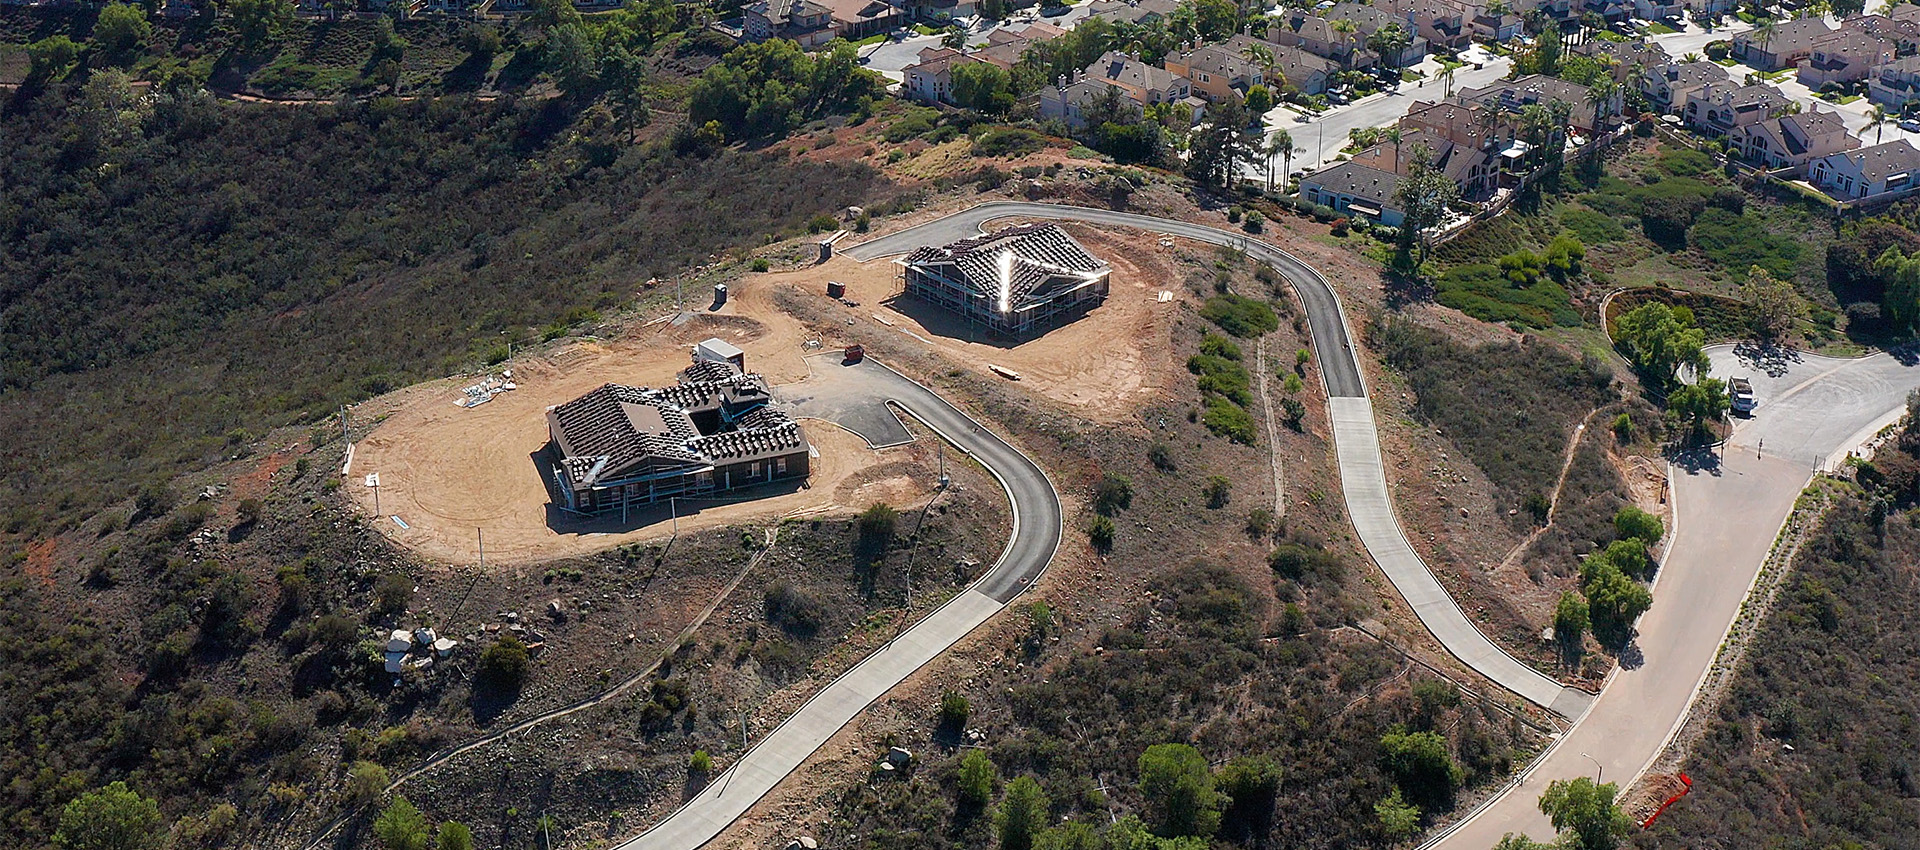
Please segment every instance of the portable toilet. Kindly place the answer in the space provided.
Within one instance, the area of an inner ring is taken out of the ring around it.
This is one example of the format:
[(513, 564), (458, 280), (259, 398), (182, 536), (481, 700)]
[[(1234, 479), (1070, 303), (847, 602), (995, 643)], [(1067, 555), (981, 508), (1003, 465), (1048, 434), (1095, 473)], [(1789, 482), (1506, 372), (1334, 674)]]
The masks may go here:
[(828, 281), (826, 285), (826, 293), (828, 297), (838, 299), (845, 297), (846, 288), (845, 283), (838, 281)]
[(716, 308), (726, 303), (728, 293), (726, 284), (716, 284), (713, 288), (713, 304)]

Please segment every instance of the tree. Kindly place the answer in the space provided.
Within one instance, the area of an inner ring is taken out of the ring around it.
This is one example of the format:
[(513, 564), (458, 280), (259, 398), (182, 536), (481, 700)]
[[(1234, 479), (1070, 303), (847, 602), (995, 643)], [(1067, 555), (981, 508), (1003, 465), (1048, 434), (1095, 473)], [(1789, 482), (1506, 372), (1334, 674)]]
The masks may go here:
[(871, 541), (880, 546), (890, 542), (895, 533), (899, 515), (897, 510), (887, 503), (879, 502), (871, 506), (860, 514), (856, 523), (859, 536), (864, 541)]
[(1804, 303), (1790, 282), (1774, 278), (1765, 268), (1755, 265), (1750, 268), (1748, 276), (1741, 289), (1741, 295), (1748, 303), (1754, 331), (1763, 341), (1775, 341), (1789, 333), (1796, 322), (1806, 317), (1807, 311)]
[(1239, 99), (1231, 97), (1212, 107), (1205, 123), (1194, 135), (1189, 153), (1188, 174), (1195, 182), (1230, 189), (1236, 179), (1241, 164), (1251, 159), (1258, 145), (1258, 136), (1249, 130), (1250, 120), (1245, 106)]
[(1413, 836), (1418, 830), (1422, 813), (1419, 807), (1406, 801), (1400, 788), (1393, 788), (1387, 796), (1376, 802), (1375, 813), (1381, 831), (1391, 841), (1397, 841)]
[(1691, 436), (1697, 439), (1706, 437), (1711, 423), (1721, 421), (1729, 408), (1730, 401), (1724, 381), (1714, 378), (1703, 378), (1698, 382), (1680, 387), (1669, 395), (1667, 409), (1670, 414), (1689, 426)]
[(1913, 326), (1920, 317), (1920, 251), (1910, 256), (1902, 254), (1897, 246), (1889, 246), (1874, 260), (1873, 269), (1885, 282), (1881, 307), (1883, 320), (1893, 331), (1903, 331)]
[(578, 24), (582, 16), (569, 0), (532, 0), (530, 11), (526, 17), (526, 21), (535, 28), (545, 30), (568, 24)]
[(1556, 607), (1553, 624), (1554, 635), (1564, 649), (1570, 652), (1579, 645), (1581, 639), (1589, 625), (1589, 615), (1587, 603), (1576, 593), (1569, 591), (1563, 593)]
[(292, 20), (292, 4), (286, 0), (229, 0), (225, 7), (240, 38), (243, 53), (254, 54), (280, 35)]
[(1429, 232), (1443, 223), (1450, 207), (1459, 198), (1459, 186), (1455, 181), (1431, 165), (1432, 151), (1423, 143), (1415, 145), (1411, 167), (1396, 191), (1394, 201), (1402, 209), (1401, 248), (1403, 255), (1416, 243), (1419, 249), (1413, 268), (1424, 264), (1430, 245)]
[(27, 45), (26, 49), (29, 59), (28, 79), (40, 83), (57, 82), (66, 78), (77, 65), (81, 50), (80, 46), (65, 35), (53, 35)]
[(963, 50), (966, 46), (968, 33), (966, 29), (957, 24), (950, 24), (944, 31), (942, 37), (942, 46), (955, 50)]
[(1582, 569), (1582, 584), (1587, 600), (1592, 629), (1599, 640), (1611, 646), (1623, 646), (1631, 636), (1633, 622), (1651, 606), (1652, 600), (1648, 590), (1622, 573), (1619, 567), (1604, 559), (1590, 557)]
[(1001, 115), (1011, 110), (1016, 100), (1011, 90), (1011, 78), (1007, 70), (988, 62), (973, 62), (956, 66), (951, 69), (952, 85), (951, 95), (956, 104), (990, 115)]
[(465, 825), (458, 822), (449, 821), (441, 824), (437, 832), (435, 850), (472, 850), (473, 844), (471, 830)]
[(1219, 475), (1211, 475), (1206, 478), (1203, 490), (1209, 508), (1217, 509), (1223, 507), (1229, 503), (1231, 495), (1231, 483), (1229, 479)]
[(1267, 159), (1268, 191), (1273, 191), (1275, 187), (1274, 173), (1272, 167), (1272, 160), (1276, 155), (1282, 159), (1283, 164), (1280, 174), (1284, 180), (1290, 180), (1292, 172), (1291, 165), (1292, 156), (1304, 149), (1296, 148), (1289, 130), (1277, 130), (1268, 139), (1263, 151)]
[(1227, 802), (1225, 796), (1217, 791), (1206, 760), (1194, 747), (1184, 744), (1167, 743), (1150, 746), (1138, 759), (1139, 787), (1147, 807), (1147, 820), (1156, 835), (1171, 838), (1190, 836), (1204, 838), (1212, 836), (1219, 826), (1222, 806)]
[(1050, 801), (1037, 781), (1032, 776), (1021, 776), (1010, 783), (998, 814), (1000, 840), (1003, 850), (1031, 850), (1038, 835), (1046, 828), (1049, 817)]
[(1494, 846), (1493, 850), (1561, 850), (1558, 845), (1538, 842), (1523, 834), (1508, 833)]
[(1614, 802), (1617, 788), (1613, 783), (1596, 785), (1592, 780), (1583, 777), (1570, 780), (1555, 780), (1538, 801), (1541, 812), (1549, 816), (1553, 825), (1565, 838), (1564, 846), (1572, 850), (1612, 850), (1631, 833), (1633, 822)]
[(1401, 52), (1411, 45), (1411, 37), (1400, 23), (1394, 22), (1377, 29), (1368, 37), (1366, 43), (1369, 48), (1377, 53), (1390, 64), (1397, 65)]
[(1882, 141), (1884, 126), (1890, 116), (1885, 109), (1879, 106), (1873, 106), (1868, 111), (1869, 122), (1873, 125), (1876, 131), (1876, 145)]
[(582, 23), (574, 22), (556, 26), (549, 31), (542, 47), (542, 63), (564, 95), (585, 101), (599, 92), (599, 65), (594, 35)]
[(1249, 88), (1246, 97), (1246, 109), (1252, 116), (1262, 116), (1273, 108), (1273, 97), (1270, 90), (1263, 84), (1255, 84)]
[(1693, 326), (1691, 311), (1652, 301), (1626, 313), (1616, 320), (1616, 344), (1651, 390), (1663, 391), (1673, 386), (1681, 366), (1689, 367), (1699, 374), (1706, 374), (1710, 365), (1703, 350), (1705, 332)]
[(151, 34), (151, 26), (145, 13), (136, 7), (121, 3), (111, 3), (101, 10), (91, 35), (92, 44), (113, 64), (123, 66), (131, 63), (134, 54), (144, 47)]
[(1861, 14), (1866, 6), (1866, 0), (1828, 0), (1828, 9), (1836, 18), (1845, 19)]
[(983, 750), (973, 749), (962, 759), (958, 773), (957, 790), (961, 804), (977, 809), (985, 807), (992, 797), (998, 778), (997, 768)]
[(1242, 756), (1227, 763), (1217, 774), (1217, 788), (1227, 796), (1228, 803), (1222, 817), (1222, 831), (1230, 836), (1243, 837), (1266, 834), (1271, 823), (1277, 794), (1282, 778), (1282, 770), (1270, 759), (1259, 756)]
[(375, 821), (373, 831), (388, 850), (428, 850), (430, 839), (429, 824), (423, 815), (403, 796), (397, 796)]
[(1664, 534), (1664, 526), (1659, 518), (1634, 506), (1625, 506), (1615, 513), (1613, 521), (1617, 537), (1622, 540), (1636, 540), (1648, 547), (1657, 544)]
[(104, 787), (84, 793), (68, 802), (61, 811), (58, 828), (53, 837), (54, 845), (65, 850), (142, 850), (157, 847), (164, 832), (157, 802), (132, 790), (123, 781), (116, 781)]
[(1446, 739), (1438, 733), (1429, 731), (1419, 732), (1409, 731), (1403, 726), (1396, 726), (1382, 736), (1383, 766), (1412, 800), (1436, 808), (1444, 808), (1450, 804), (1455, 790), (1464, 778), (1464, 769), (1452, 758)]
[(955, 691), (949, 690), (942, 694), (939, 710), (939, 723), (941, 727), (957, 733), (965, 728), (970, 716), (970, 703), (965, 696)]
[(498, 640), (482, 652), (477, 668), (476, 685), (508, 695), (517, 694), (524, 684), (530, 665), (530, 657), (526, 646), (513, 634), (503, 634)]

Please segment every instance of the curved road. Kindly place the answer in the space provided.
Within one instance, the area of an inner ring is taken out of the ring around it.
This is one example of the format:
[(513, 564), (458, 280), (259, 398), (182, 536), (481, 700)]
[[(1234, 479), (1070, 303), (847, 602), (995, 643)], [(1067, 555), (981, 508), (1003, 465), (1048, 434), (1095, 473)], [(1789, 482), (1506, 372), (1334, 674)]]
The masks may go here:
[(1278, 248), (1243, 234), (1198, 224), (1101, 209), (1025, 202), (984, 203), (965, 211), (847, 248), (852, 257), (864, 261), (978, 235), (987, 221), (1009, 217), (1061, 219), (1144, 230), (1239, 249), (1272, 266), (1288, 279), (1303, 302), (1326, 388), (1346, 504), (1362, 543), (1426, 626), (1452, 654), (1484, 676), (1532, 702), (1569, 718), (1577, 718), (1592, 701), (1591, 694), (1567, 687), (1507, 654), (1476, 628), (1410, 546), (1394, 512), (1375, 425), (1359, 363), (1338, 297), (1317, 269)]
[(618, 850), (692, 850), (709, 842), (871, 703), (999, 611), (1043, 573), (1062, 537), (1062, 508), (1046, 473), (1029, 458), (930, 390), (869, 359), (859, 364), (831, 367), (857, 370), (863, 382), (981, 463), (1001, 482), (1011, 500), (1014, 529), (1002, 554), (979, 580), (829, 684), (676, 812), (641, 835), (619, 846)]

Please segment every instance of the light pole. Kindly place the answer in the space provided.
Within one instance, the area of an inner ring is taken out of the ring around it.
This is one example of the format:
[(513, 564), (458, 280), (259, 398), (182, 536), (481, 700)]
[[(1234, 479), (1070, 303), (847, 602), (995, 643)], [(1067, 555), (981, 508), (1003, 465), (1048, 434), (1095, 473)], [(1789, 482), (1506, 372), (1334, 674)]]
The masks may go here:
[(1603, 775), (1604, 767), (1598, 760), (1585, 752), (1581, 752), (1580, 755), (1592, 762), (1596, 765), (1596, 774), (1595, 783), (1599, 784)]

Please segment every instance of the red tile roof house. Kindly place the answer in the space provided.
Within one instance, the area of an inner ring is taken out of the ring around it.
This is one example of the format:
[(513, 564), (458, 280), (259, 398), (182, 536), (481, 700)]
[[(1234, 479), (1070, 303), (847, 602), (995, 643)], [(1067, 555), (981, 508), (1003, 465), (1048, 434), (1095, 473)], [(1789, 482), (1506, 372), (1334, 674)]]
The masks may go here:
[(1815, 41), (1833, 31), (1823, 19), (1815, 17), (1777, 23), (1764, 38), (1752, 31), (1734, 35), (1732, 56), (1761, 71), (1774, 71), (1793, 66), (1801, 60), (1810, 56)]
[(1090, 253), (1055, 223), (1035, 223), (1004, 228), (980, 237), (957, 241), (941, 247), (921, 247), (901, 260), (904, 293), (959, 314), (973, 328), (1007, 338), (1026, 338), (1069, 322), (1103, 302), (1109, 293), (1110, 266)]
[(676, 386), (652, 388), (607, 384), (579, 398), (548, 409), (555, 507), (577, 514), (596, 514), (654, 503), (668, 498), (706, 495), (808, 476), (810, 446), (798, 424), (774, 407), (765, 381), (723, 360), (699, 359), (680, 373)]

